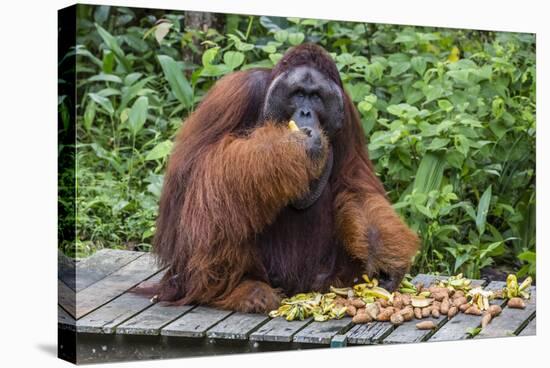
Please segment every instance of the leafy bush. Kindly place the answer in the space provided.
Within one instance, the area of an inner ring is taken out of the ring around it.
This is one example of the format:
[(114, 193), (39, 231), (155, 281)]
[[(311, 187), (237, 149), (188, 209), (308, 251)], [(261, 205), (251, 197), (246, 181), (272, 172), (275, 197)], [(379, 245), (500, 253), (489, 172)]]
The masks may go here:
[(101, 247), (150, 248), (163, 173), (174, 135), (181, 123), (219, 77), (238, 69), (273, 66), (290, 46), (313, 41), (327, 48), (336, 62), (346, 89), (360, 111), (370, 154), (396, 208), (423, 239), (423, 247), (415, 261), (416, 270), (450, 273), (464, 272), (471, 277), (479, 277), (482, 269), (495, 263), (501, 269), (521, 269), (520, 274), (535, 274), (535, 40), (534, 35), (286, 18), (221, 15), (223, 27), (203, 29), (185, 28), (185, 12), (87, 6), (78, 7), (77, 64), (77, 179), (77, 243), (65, 245), (64, 252), (82, 257)]

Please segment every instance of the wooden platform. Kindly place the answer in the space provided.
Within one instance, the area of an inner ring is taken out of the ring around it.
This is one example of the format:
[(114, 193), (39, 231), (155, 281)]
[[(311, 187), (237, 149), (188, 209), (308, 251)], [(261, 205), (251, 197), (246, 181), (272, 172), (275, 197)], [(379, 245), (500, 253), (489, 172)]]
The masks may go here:
[[(164, 272), (155, 263), (153, 257), (147, 253), (116, 250), (101, 250), (91, 257), (74, 264), (60, 255), (58, 284), (59, 302), (58, 309), (59, 353), (62, 358), (80, 363), (88, 363), (144, 359), (153, 359), (221, 354), (377, 344), (459, 340), (471, 338), (469, 331), (479, 327), (481, 317), (461, 314), (449, 321), (444, 316), (434, 320), (439, 328), (435, 331), (422, 331), (416, 329), (414, 320), (397, 327), (387, 322), (376, 322), (355, 326), (349, 318), (319, 322), (309, 320), (289, 322), (281, 318), (272, 319), (265, 315), (237, 313), (200, 306), (166, 306), (161, 303), (154, 304), (146, 298), (129, 293), (128, 290), (143, 282), (160, 278)], [(478, 338), (534, 335), (536, 331), (536, 289), (532, 287), (532, 296), (524, 310), (504, 308), (502, 315), (496, 318), (473, 338)], [(413, 281), (428, 284), (436, 277), (419, 274)], [(504, 284), (500, 282), (491, 282), (486, 288), (501, 288)], [(485, 285), (483, 280), (475, 280), (476, 284)], [(504, 306), (504, 300), (493, 301)]]

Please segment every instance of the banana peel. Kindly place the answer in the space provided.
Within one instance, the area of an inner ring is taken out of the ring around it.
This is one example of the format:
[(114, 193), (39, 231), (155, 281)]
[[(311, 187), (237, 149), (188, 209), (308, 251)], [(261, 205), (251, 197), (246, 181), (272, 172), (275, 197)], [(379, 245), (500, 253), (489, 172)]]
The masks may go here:
[(470, 303), (471, 305), (475, 305), (482, 311), (488, 310), (490, 306), (490, 300), (494, 299), (495, 294), (492, 291), (484, 290), (480, 287), (475, 287), (477, 288), (472, 289), (468, 292), (467, 296), (471, 298)]
[(508, 274), (506, 281), (506, 285), (502, 291), (503, 296), (509, 299), (516, 297), (521, 297), (525, 299), (529, 299), (530, 295), (529, 291), (533, 281), (531, 277), (527, 277), (520, 285), (518, 285), (517, 276), (513, 274)]

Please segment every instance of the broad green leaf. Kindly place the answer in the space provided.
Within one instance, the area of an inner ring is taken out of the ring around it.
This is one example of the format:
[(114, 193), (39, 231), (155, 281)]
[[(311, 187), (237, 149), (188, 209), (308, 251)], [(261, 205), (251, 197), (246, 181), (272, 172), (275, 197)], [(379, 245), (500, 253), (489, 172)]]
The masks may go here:
[(518, 259), (519, 259), (523, 261), (532, 263), (536, 262), (536, 253), (531, 251), (527, 251), (523, 252), (518, 255)]
[(413, 191), (420, 193), (428, 193), (433, 190), (438, 190), (441, 186), (445, 165), (444, 155), (439, 153), (426, 153), (422, 159), (416, 172), (413, 187)]
[(144, 124), (146, 120), (148, 107), (148, 100), (146, 96), (141, 96), (136, 100), (130, 110), (128, 116), (129, 128), (131, 132), (135, 135), (140, 131)]
[(455, 149), (450, 149), (452, 150), (448, 150), (445, 156), (447, 163), (453, 167), (459, 169), (461, 169), (465, 158), (464, 155)]
[(283, 43), (287, 40), (288, 36), (288, 31), (286, 30), (277, 30), (274, 35), (274, 39), (278, 42)]
[(108, 19), (111, 6), (107, 6), (101, 5), (102, 6), (97, 6), (94, 12), (94, 18), (95, 22), (99, 23), (103, 23)]
[(413, 32), (406, 31), (399, 34), (398, 35), (394, 41), (394, 43), (415, 43), (417, 40), (417, 38), (414, 32)]
[(476, 226), (480, 235), (482, 235), (485, 231), (486, 224), (486, 220), (488, 212), (492, 194), (492, 189), (491, 184), (485, 191), (481, 197), (478, 205), (476, 217)]
[(304, 40), (305, 39), (305, 35), (303, 33), (299, 32), (295, 33), (290, 33), (288, 36), (288, 40), (290, 44), (294, 46), (297, 45), (301, 44)]
[(233, 70), (240, 66), (244, 61), (245, 57), (245, 56), (242, 52), (228, 51), (226, 52), (225, 52), (223, 57), (224, 61), (224, 62), (229, 68)]
[(201, 72), (201, 76), (210, 77), (217, 77), (222, 76), (233, 71), (227, 65), (223, 64), (212, 64), (204, 67)]
[(408, 70), (411, 66), (411, 63), (407, 61), (403, 62), (392, 63), (391, 67), (392, 67), (391, 71), (390, 76), (394, 77), (402, 74)]
[(165, 55), (158, 55), (158, 59), (161, 65), (164, 75), (170, 86), (173, 94), (179, 101), (182, 104), (186, 107), (191, 107), (193, 103), (193, 89), (183, 74), (177, 63), (169, 56)]
[(119, 63), (123, 66), (126, 71), (130, 71), (131, 67), (130, 63), (122, 49), (120, 47), (116, 38), (112, 36), (109, 32), (102, 28), (100, 25), (96, 24), (96, 29), (108, 48), (114, 53)]
[(439, 108), (447, 112), (449, 112), (453, 110), (453, 106), (450, 101), (445, 99), (442, 99), (437, 101)]
[(122, 83), (122, 79), (121, 78), (117, 76), (112, 74), (107, 74), (101, 73), (99, 74), (88, 78), (88, 81), (101, 81), (105, 82)]
[(99, 105), (107, 112), (111, 115), (114, 113), (114, 109), (112, 104), (110, 100), (107, 98), (98, 94), (94, 93), (89, 93), (88, 95), (93, 101)]
[(211, 65), (216, 56), (220, 48), (218, 47), (214, 47), (205, 51), (202, 56), (202, 62), (203, 66)]
[(273, 53), (274, 53), (278, 50), (277, 49), (274, 45), (265, 45), (261, 47), (262, 51), (263, 51), (270, 54)]
[(104, 73), (109, 74), (111, 74), (113, 70), (114, 66), (115, 57), (114, 53), (107, 49), (105, 49), (103, 53), (103, 58), (102, 60), (103, 66), (102, 68)]
[(145, 159), (146, 160), (156, 160), (164, 158), (168, 156), (172, 149), (173, 144), (171, 140), (167, 140), (157, 144), (151, 151), (149, 151)]
[(269, 55), (269, 58), (273, 64), (273, 65), (277, 64), (277, 62), (281, 59), (283, 55), (280, 53), (274, 53)]
[(125, 76), (124, 80), (124, 84), (127, 86), (129, 86), (135, 83), (135, 82), (141, 78), (142, 74), (143, 73), (139, 73), (135, 72), (137, 73), (131, 73)]
[(423, 76), (426, 69), (427, 63), (425, 57), (416, 56), (411, 59), (411, 65), (416, 72), (421, 76)]
[(456, 256), (454, 267), (454, 272), (458, 271), (459, 268), (470, 258), (470, 254), (466, 253), (464, 254), (462, 254), (457, 257)]
[(96, 105), (93, 99), (90, 99), (87, 104), (86, 107), (84, 114), (84, 128), (88, 131), (89, 131), (93, 123), (95, 116), (96, 109)]
[(451, 139), (443, 138), (434, 138), (431, 142), (426, 149), (429, 151), (434, 151), (439, 150), (445, 147), (449, 144), (450, 140)]

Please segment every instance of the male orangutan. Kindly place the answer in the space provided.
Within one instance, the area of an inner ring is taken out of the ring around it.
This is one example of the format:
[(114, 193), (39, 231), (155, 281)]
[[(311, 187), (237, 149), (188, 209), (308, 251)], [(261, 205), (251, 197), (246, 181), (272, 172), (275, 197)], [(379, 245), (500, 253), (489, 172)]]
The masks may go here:
[[(418, 246), (417, 236), (405, 225), (394, 211), (368, 157), (364, 135), (356, 109), (344, 90), (336, 66), (328, 54), (319, 46), (305, 44), (292, 49), (271, 69), (255, 69), (233, 73), (218, 81), (183, 125), (170, 158), (165, 178), (153, 251), (168, 270), (161, 282), (147, 290), (162, 300), (181, 304), (196, 303), (244, 312), (264, 312), (277, 308), (281, 296), (302, 292), (327, 290), (330, 285), (339, 286), (351, 285), (362, 273), (381, 278), (389, 289), (395, 289), (408, 269)], [(293, 119), (300, 130), (290, 130), (287, 125)]]

